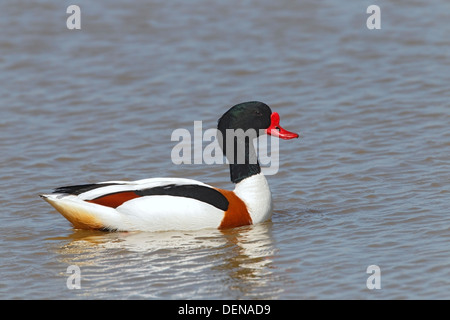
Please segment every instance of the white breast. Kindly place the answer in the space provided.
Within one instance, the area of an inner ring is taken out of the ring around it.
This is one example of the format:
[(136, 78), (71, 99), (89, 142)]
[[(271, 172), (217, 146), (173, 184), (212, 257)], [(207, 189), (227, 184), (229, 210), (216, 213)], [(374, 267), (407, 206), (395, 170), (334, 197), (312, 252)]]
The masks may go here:
[(267, 220), (271, 217), (273, 208), (272, 203), (272, 195), (267, 181), (265, 177), (262, 173), (260, 173), (249, 177), (236, 184), (235, 191), (234, 189), (235, 194), (243, 200), (246, 205), (252, 219), (253, 224), (259, 223)]

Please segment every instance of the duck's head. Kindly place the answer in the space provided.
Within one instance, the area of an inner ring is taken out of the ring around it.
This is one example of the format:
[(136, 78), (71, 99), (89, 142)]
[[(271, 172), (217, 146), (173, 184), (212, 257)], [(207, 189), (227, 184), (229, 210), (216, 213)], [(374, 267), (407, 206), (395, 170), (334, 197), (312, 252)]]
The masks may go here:
[(258, 136), (260, 132), (264, 132), (270, 135), (287, 140), (300, 137), (297, 133), (291, 132), (284, 129), (279, 125), (280, 117), (277, 112), (272, 112), (269, 106), (259, 101), (251, 101), (238, 104), (229, 109), (218, 121), (218, 130), (225, 134), (227, 129), (241, 129), (244, 131), (251, 129), (255, 129)]
[(251, 101), (238, 104), (229, 109), (218, 121), (218, 130), (221, 134), (219, 139), (219, 144), (230, 163), (231, 182), (237, 183), (253, 175), (260, 173), (261, 171), (253, 145), (251, 141), (258, 136), (264, 133), (284, 139), (289, 139), (298, 138), (298, 134), (283, 129), (279, 124), (280, 117), (277, 112), (272, 112), (269, 106), (261, 102), (255, 101)]

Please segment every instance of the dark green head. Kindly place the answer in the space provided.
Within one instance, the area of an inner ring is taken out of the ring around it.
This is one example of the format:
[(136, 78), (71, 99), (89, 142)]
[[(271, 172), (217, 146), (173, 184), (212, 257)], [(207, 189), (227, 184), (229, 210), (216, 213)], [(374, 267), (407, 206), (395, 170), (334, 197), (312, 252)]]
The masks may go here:
[(255, 101), (251, 101), (238, 104), (229, 109), (218, 121), (218, 129), (224, 134), (226, 129), (241, 129), (245, 131), (249, 129), (254, 129), (258, 131), (262, 129), (267, 129), (271, 123), (271, 116), (272, 112), (269, 106), (261, 102)]
[(279, 115), (275, 112), (273, 113), (268, 105), (258, 101), (251, 101), (238, 104), (229, 109), (218, 121), (218, 131), (222, 134), (218, 135), (219, 143), (223, 151), (230, 163), (231, 179), (235, 184), (252, 175), (260, 173), (260, 167), (257, 159), (257, 155), (252, 144), (252, 140), (262, 134), (267, 134), (284, 139), (289, 139), (298, 138), (298, 134), (285, 130), (279, 126)]

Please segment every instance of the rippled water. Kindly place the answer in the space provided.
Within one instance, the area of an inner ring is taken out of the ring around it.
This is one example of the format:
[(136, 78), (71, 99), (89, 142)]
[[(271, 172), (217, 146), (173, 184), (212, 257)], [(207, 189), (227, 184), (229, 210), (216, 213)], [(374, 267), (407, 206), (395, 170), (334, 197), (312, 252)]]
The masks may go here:
[[(450, 277), (450, 160), (450, 3), (442, 0), (431, 3), (415, 1), (375, 1), (381, 8), (381, 30), (368, 30), (366, 25), (368, 1), (337, 2), (333, 1), (192, 1), (115, 1), (79, 2), (82, 11), (81, 30), (66, 29), (68, 1), (3, 1), (0, 7), (0, 103), (1, 153), (0, 298), (9, 299), (307, 299), (450, 299)], [(71, 184), (165, 176), (191, 177), (222, 188), (232, 188), (226, 165), (174, 165), (170, 159), (172, 130), (179, 128), (193, 129), (193, 121), (202, 120), (205, 128), (214, 127), (219, 116), (233, 104), (248, 100), (264, 101), (280, 114), (283, 127), (301, 133), (301, 140), (280, 142), (280, 168), (278, 174), (268, 178), (273, 194), (275, 210), (272, 221), (258, 225), (223, 231), (140, 233), (108, 233), (74, 230), (68, 222), (37, 196), (56, 187)], [(367, 289), (368, 265), (380, 266), (381, 289)], [(81, 289), (69, 290), (66, 285), (70, 265), (81, 268)]]

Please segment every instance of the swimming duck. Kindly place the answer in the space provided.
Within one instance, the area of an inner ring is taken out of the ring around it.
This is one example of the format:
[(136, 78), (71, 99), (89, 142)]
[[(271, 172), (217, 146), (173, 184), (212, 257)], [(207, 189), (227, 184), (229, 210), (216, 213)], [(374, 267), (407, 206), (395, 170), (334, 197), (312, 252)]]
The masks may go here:
[[(219, 118), (217, 127), (220, 145), (230, 164), (230, 177), (235, 186), (233, 191), (220, 189), (198, 181), (184, 178), (153, 178), (134, 181), (110, 181), (88, 184), (68, 186), (56, 188), (53, 193), (39, 195), (58, 211), (77, 228), (110, 231), (153, 231), (176, 230), (193, 230), (207, 228), (223, 229), (259, 223), (268, 220), (272, 214), (272, 198), (268, 183), (260, 168), (251, 139), (245, 132), (252, 128), (257, 136), (264, 133), (284, 139), (298, 138), (298, 134), (286, 130), (280, 127), (278, 113), (272, 111), (268, 105), (256, 100), (235, 105)], [(235, 134), (227, 140), (227, 133), (244, 132), (243, 135)], [(245, 154), (239, 158), (239, 150), (244, 150)]]

